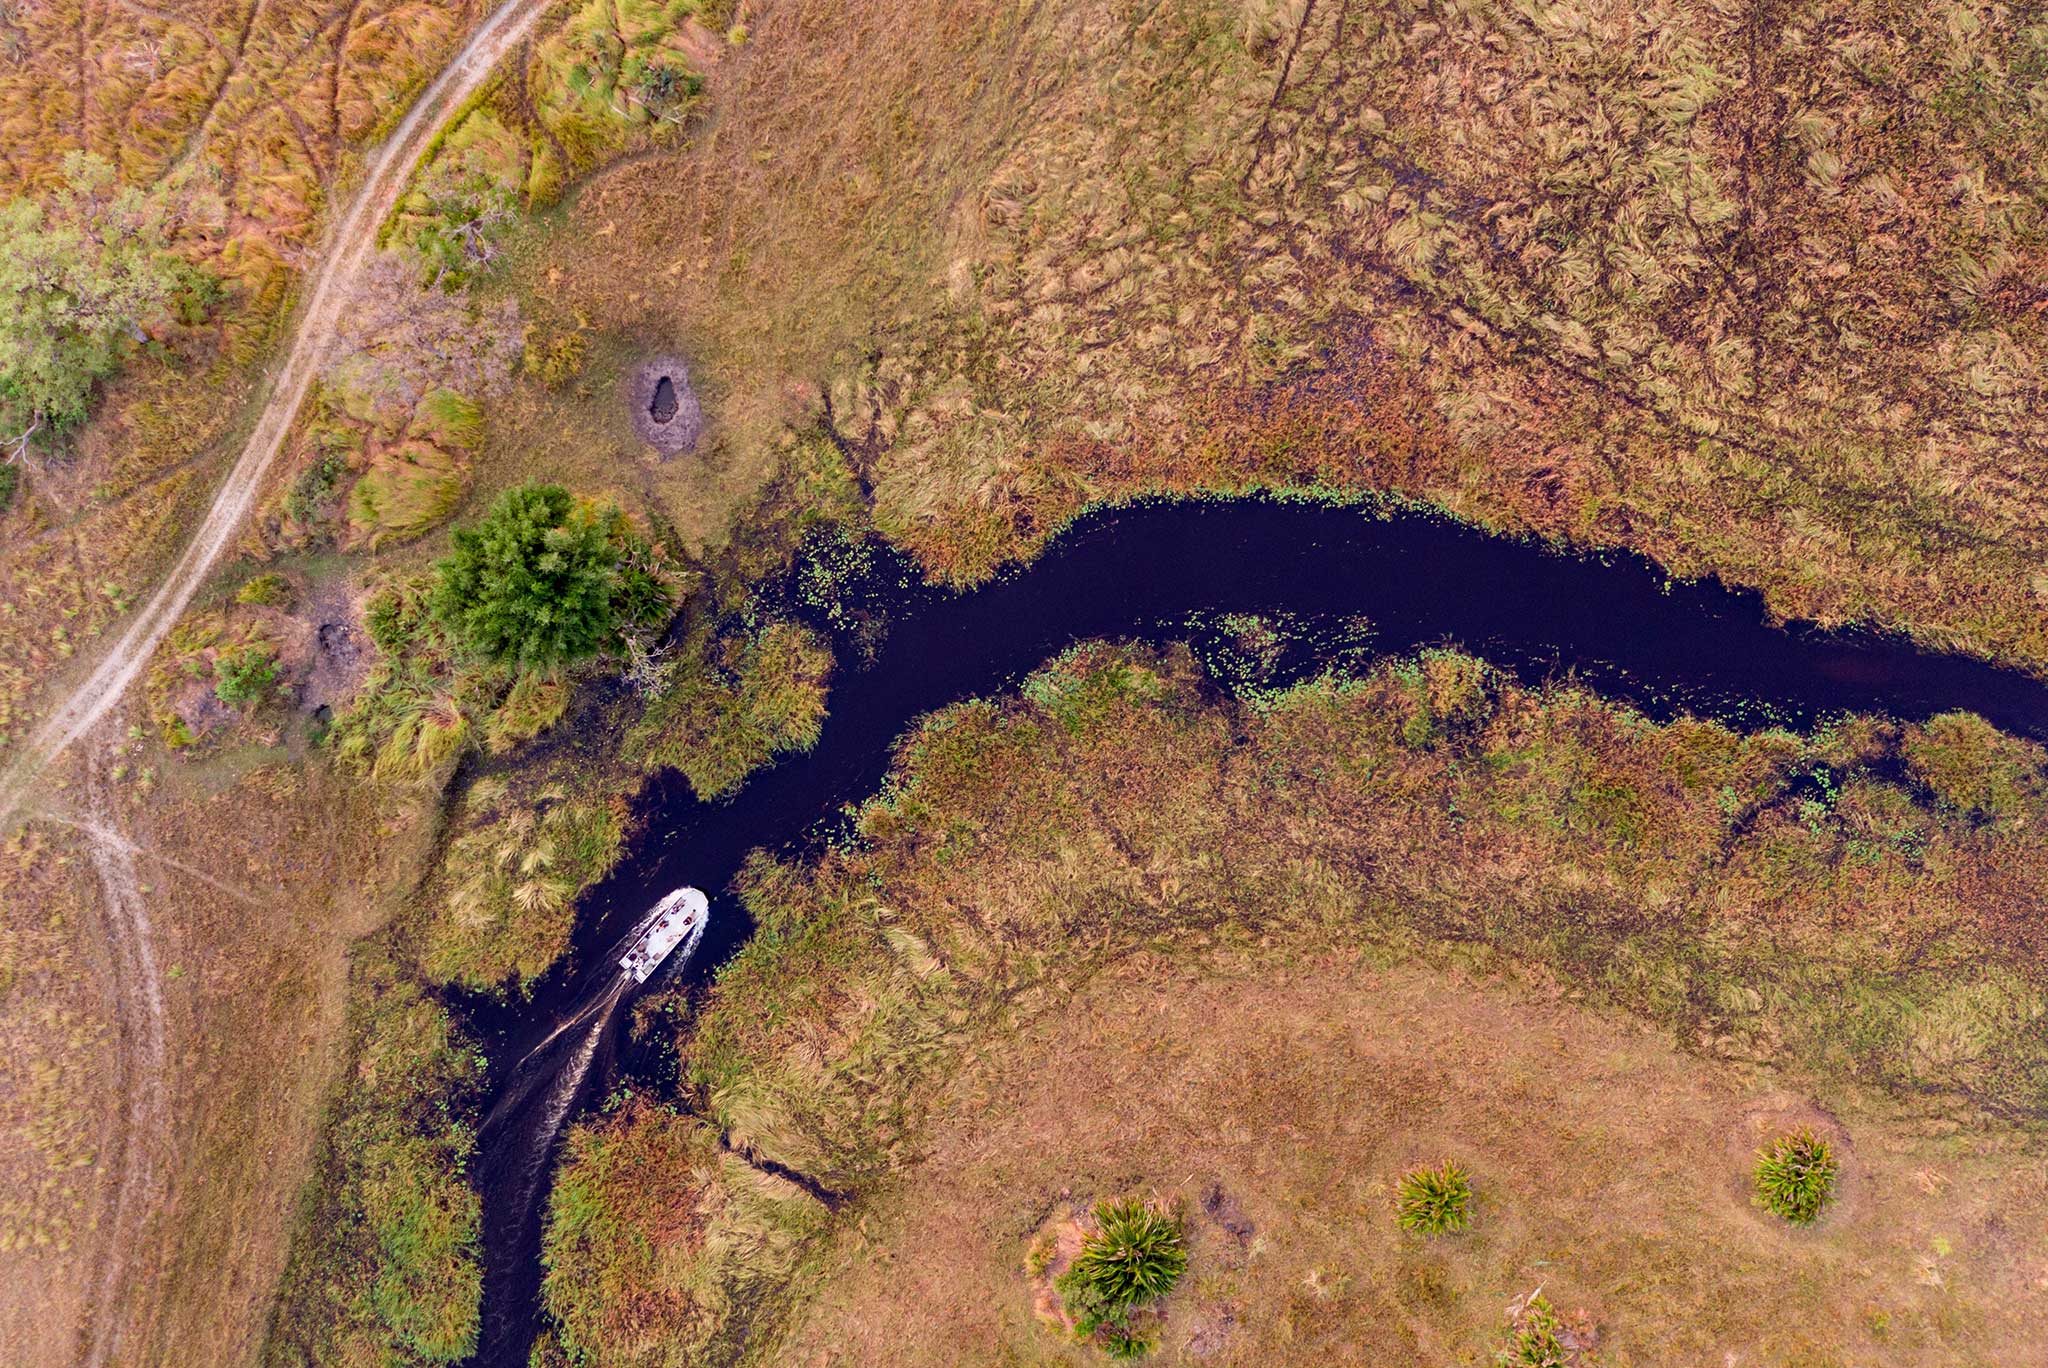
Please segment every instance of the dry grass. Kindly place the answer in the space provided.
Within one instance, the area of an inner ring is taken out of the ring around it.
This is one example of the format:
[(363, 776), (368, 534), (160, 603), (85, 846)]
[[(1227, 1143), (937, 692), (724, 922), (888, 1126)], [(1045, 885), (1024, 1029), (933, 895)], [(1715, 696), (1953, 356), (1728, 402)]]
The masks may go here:
[[(516, 171), (537, 210), (570, 170), (632, 154), (510, 240), (502, 278), (567, 360), (493, 407), (472, 499), (539, 472), (616, 496), (680, 549), (719, 554), (758, 497), (771, 520), (729, 551), (731, 603), (821, 506), (855, 506), (941, 578), (968, 582), (1025, 553), (1086, 501), (1144, 491), (1315, 484), (1396, 489), (1499, 525), (1644, 548), (1676, 567), (1763, 584), (1781, 612), (1874, 616), (1979, 650), (2048, 659), (2041, 609), (2042, 35), (2024, 16), (1959, 8), (1368, 4), (763, 4), (731, 51), (678, 24), (689, 6), (570, 6), (443, 149)], [(907, 756), (915, 781), (868, 816), (878, 853), (818, 876), (765, 872), (765, 933), (692, 1043), (700, 1088), (738, 1144), (874, 1194), (904, 1169), (964, 1030), (1035, 1017), (1089, 966), (1151, 934), (1205, 926), (1226, 939), (1337, 924), (1382, 944), (1503, 949), (1655, 1020), (1700, 1053), (2031, 1116), (2042, 1107), (2040, 758), (1960, 725), (1737, 739), (1711, 727), (1644, 728), (1578, 696), (1519, 698), (1443, 728), (1403, 680), (1298, 694), (1271, 716), (1225, 718), (1196, 704), (1177, 669), (1151, 664), (1081, 707), (1055, 681), (1028, 703), (964, 710)], [(229, 210), (200, 251), (238, 286), (224, 319), (133, 370), (62, 473), (32, 482), (4, 522), (0, 735), (27, 719), (35, 691), (145, 583), (199, 497), (289, 279), (357, 148), (482, 6), (374, 3), (340, 12), (229, 0), (169, 16), (100, 0), (42, 0), (0, 31), (0, 185), (42, 186), (63, 147), (89, 145), (149, 180), (186, 157)], [(341, 1028), (331, 898), (381, 860), (345, 924), (366, 928), (421, 871), (451, 757), (474, 729), (509, 747), (560, 700), (444, 697), (445, 661), (430, 661), (371, 739), (421, 791), (352, 794), (313, 765), (287, 794), (276, 748), (223, 750), (143, 798), (158, 755), (134, 754), (135, 824), (234, 887), (284, 888), (262, 911), (194, 883), (165, 896), (179, 960), (209, 967), (177, 1009), (194, 1125), (153, 1293), (145, 1357), (242, 1357), (281, 1252), (277, 1222)], [(674, 706), (721, 743), (709, 790), (814, 728), (823, 663), (786, 640), (767, 678), (761, 642), (696, 633)], [(788, 1273), (815, 1212), (785, 1184), (727, 1225), (730, 1259), (632, 1325), (643, 1346), (681, 1305), (712, 1308), (662, 1351), (747, 1328), (732, 1312)], [(690, 357), (712, 426), (698, 456), (657, 464), (633, 444), (616, 382), (654, 348)], [(631, 44), (683, 50), (711, 80), (702, 120), (678, 143), (599, 119)], [(310, 1234), (281, 1336), (373, 1361), (392, 1327), (321, 1281), (324, 1254), (375, 1282), (375, 1262)], [(282, 516), (249, 549), (294, 554), (339, 532), (338, 491), (324, 492), (325, 531)], [(30, 1298), (48, 1296), (37, 1333), (61, 1333), (72, 1264), (39, 1255)], [(428, 530), (378, 568), (415, 568), (439, 548)], [(1492, 1302), (1456, 1300), (1444, 1325), (1480, 1326)], [(581, 90), (565, 79), (577, 43), (598, 63)], [(773, 1184), (728, 1154), (721, 1181)], [(33, 1001), (72, 1002), (52, 968)], [(369, 1080), (350, 1116), (388, 1106)]]
[(1036, 545), (1085, 502), (1140, 492), (1321, 484), (1399, 490), (1503, 527), (1644, 549), (1688, 575), (1712, 571), (1763, 587), (1782, 614), (1874, 618), (1982, 652), (2048, 659), (2042, 623), (2039, 390), (2048, 261), (2038, 110), (2048, 33), (2019, 13), (1864, 4), (1727, 10), (1684, 1), (1537, 6), (1170, 3), (1136, 8), (1077, 2), (1012, 14), (952, 6), (764, 6), (749, 44), (716, 71), (702, 136), (599, 177), (546, 239), (521, 248), (518, 280), (566, 319), (690, 354), (709, 390), (715, 463), (765, 472), (779, 423), (829, 421), (872, 487), (874, 521), (942, 578), (969, 582)]
[(209, 323), (171, 329), (103, 396), (95, 422), (45, 462), (4, 517), (0, 575), (10, 610), (0, 621), (0, 746), (32, 719), (37, 693), (82, 642), (102, 632), (150, 582), (202, 506), (214, 462), (228, 445), (295, 276), (317, 243), (325, 209), (352, 174), (358, 149), (373, 139), (486, 9), (480, 0), (449, 4), (386, 0), (335, 10), (308, 4), (223, 0), (166, 10), (102, 0), (38, 0), (8, 7), (0, 27), (0, 197), (49, 190), (65, 152), (82, 148), (109, 157), (129, 182), (174, 184), (213, 208), (189, 218), (175, 247), (225, 282), (226, 299)]
[[(320, 775), (276, 768), (277, 753), (245, 749), (171, 772), (153, 743), (137, 740), (95, 759), (96, 779), (54, 774), (47, 799), (55, 811), (104, 823), (130, 844), (137, 891), (147, 911), (164, 1015), (163, 1116), (123, 1117), (123, 1101), (144, 1087), (136, 1011), (144, 999), (119, 949), (125, 936), (79, 832), (56, 821), (32, 823), (10, 855), (6, 947), (16, 986), (0, 1009), (23, 1080), (48, 1078), (50, 1088), (5, 1088), (10, 1127), (34, 1109), (50, 1145), (15, 1147), (4, 1180), (9, 1203), (26, 1200), (21, 1229), (42, 1226), (48, 1241), (18, 1253), (0, 1305), (8, 1346), (32, 1362), (71, 1361), (96, 1323), (118, 1327), (120, 1347), (110, 1363), (233, 1363), (253, 1359), (286, 1246), (279, 1212), (289, 1210), (317, 1136), (319, 1102), (339, 1062), (331, 1045), (340, 1028), (343, 945), (367, 927), (369, 903), (405, 842), (368, 826), (349, 792)], [(116, 1229), (116, 1193), (122, 1182), (144, 1184), (140, 1225)], [(109, 1286), (117, 1300), (103, 1319), (97, 1305)], [(85, 1165), (55, 1162), (60, 1149)], [(71, 1023), (53, 1033), (51, 1013)], [(103, 1283), (109, 1265), (125, 1276)]]
[[(1242, 1365), (1485, 1362), (1503, 1339), (1507, 1304), (1534, 1289), (1595, 1323), (1600, 1364), (1880, 1362), (1898, 1365), (2022, 1361), (2039, 1354), (2048, 1193), (2028, 1146), (2008, 1138), (1959, 1143), (1878, 1106), (1827, 1119), (1853, 1153), (1853, 1196), (1809, 1235), (1788, 1231), (1749, 1203), (1750, 1142), (1773, 1123), (1814, 1109), (1755, 1075), (1682, 1055), (1656, 1034), (1588, 1011), (1535, 985), (1278, 950), (1169, 963), (1148, 956), (1107, 972), (1058, 1009), (983, 1047), (932, 1102), (917, 1157), (817, 1254), (789, 1327), (750, 1362), (811, 1365), (1101, 1362), (1039, 1320), (1023, 1270), (1027, 1242), (1044, 1217), (1136, 1183), (1188, 1204), (1194, 1238), (1188, 1278), (1169, 1300), (1160, 1360)], [(1400, 1173), (1448, 1147), (1471, 1165), (1482, 1193), (1473, 1230), (1428, 1243), (1400, 1229), (1394, 1216)], [(1209, 1215), (1228, 1200), (1238, 1235)]]
[(11, 1345), (43, 1344), (52, 1322), (68, 1327), (82, 1320), (89, 1286), (75, 1274), (89, 1253), (109, 1195), (109, 1175), (95, 1160), (116, 1144), (121, 1099), (103, 1091), (113, 1033), (98, 986), (101, 971), (90, 937), (95, 891), (82, 846), (71, 832), (39, 826), (11, 832), (0, 855), (0, 1052), (0, 1156), (0, 1254), (14, 1271), (8, 1282), (41, 1295), (0, 1297), (0, 1339)]

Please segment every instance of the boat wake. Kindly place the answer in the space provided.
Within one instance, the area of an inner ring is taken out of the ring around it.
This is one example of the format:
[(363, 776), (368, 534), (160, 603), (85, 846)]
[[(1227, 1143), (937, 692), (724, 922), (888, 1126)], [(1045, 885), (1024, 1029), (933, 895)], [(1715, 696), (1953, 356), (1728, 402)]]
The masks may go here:
[[(708, 899), (693, 887), (667, 895), (605, 953), (588, 989), (552, 1028), (516, 1060), (496, 1104), (479, 1127), (477, 1173), (484, 1192), (485, 1245), (514, 1232), (538, 1239), (540, 1199), (565, 1122), (577, 1111), (591, 1078), (607, 1070), (620, 1006), (659, 971), (685, 966), (700, 942), (708, 916)], [(479, 1349), (471, 1364), (524, 1363), (518, 1347), (531, 1323), (538, 1292), (537, 1271), (521, 1266), (491, 1269), (493, 1276), (520, 1282), (484, 1299), (491, 1311), (481, 1329)]]

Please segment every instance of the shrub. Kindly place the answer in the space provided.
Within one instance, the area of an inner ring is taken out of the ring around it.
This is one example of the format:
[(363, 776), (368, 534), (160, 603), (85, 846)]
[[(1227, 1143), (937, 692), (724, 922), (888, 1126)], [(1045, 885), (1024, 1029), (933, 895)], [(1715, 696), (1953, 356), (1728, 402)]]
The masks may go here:
[(432, 390), (445, 387), (466, 395), (488, 397), (502, 391), (523, 348), (525, 328), (513, 299), (481, 304), (462, 295), (422, 286), (410, 266), (385, 254), (360, 273), (338, 321), (335, 344), (323, 376), (333, 398), (347, 415), (394, 433)]
[(268, 648), (262, 645), (252, 644), (222, 654), (215, 662), (215, 694), (224, 703), (239, 706), (256, 702), (267, 696), (276, 679), (276, 663)]
[(1099, 1333), (1098, 1341), (1108, 1357), (1114, 1360), (1130, 1360), (1140, 1357), (1155, 1347), (1155, 1340), (1149, 1332), (1120, 1325), (1104, 1326)]
[(1470, 1223), (1469, 1207), (1472, 1189), (1468, 1172), (1454, 1162), (1446, 1161), (1440, 1167), (1419, 1169), (1406, 1174), (1400, 1182), (1397, 1216), (1401, 1228), (1432, 1236), (1464, 1230)]
[(1755, 1173), (1758, 1199), (1763, 1207), (1795, 1225), (1809, 1225), (1815, 1221), (1831, 1198), (1839, 1166), (1828, 1143), (1806, 1128), (1779, 1138), (1759, 1152)]
[(20, 468), (12, 464), (0, 464), (0, 514), (4, 514), (12, 505), (18, 487)]
[(1178, 1282), (1188, 1266), (1184, 1235), (1176, 1218), (1138, 1199), (1098, 1203), (1093, 1213), (1098, 1229), (1087, 1235), (1070, 1268), (1054, 1281), (1081, 1335), (1095, 1335), (1113, 1357), (1132, 1357), (1150, 1347), (1150, 1339), (1130, 1324), (1129, 1313), (1168, 1294)]
[(670, 606), (669, 589), (652, 567), (651, 550), (616, 508), (582, 505), (560, 486), (528, 484), (505, 492), (478, 526), (454, 532), (454, 553), (436, 564), (440, 576), (431, 601), (434, 614), (471, 651), (490, 660), (543, 668), (623, 646), (622, 629), (652, 622)]
[(302, 524), (311, 522), (323, 503), (332, 495), (349, 468), (347, 457), (342, 451), (328, 451), (317, 459), (296, 478), (284, 502), (285, 513), (295, 522)]

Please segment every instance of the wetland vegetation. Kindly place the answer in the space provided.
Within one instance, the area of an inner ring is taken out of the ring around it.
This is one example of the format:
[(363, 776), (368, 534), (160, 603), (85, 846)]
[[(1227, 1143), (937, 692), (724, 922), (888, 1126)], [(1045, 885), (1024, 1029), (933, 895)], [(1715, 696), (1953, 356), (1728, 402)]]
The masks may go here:
[[(643, 792), (719, 805), (845, 758), (831, 739), (922, 583), (1000, 588), (1088, 510), (1154, 497), (1365, 499), (1657, 567), (1607, 626), (1623, 637), (1718, 575), (1782, 617), (1870, 624), (2038, 679), (2048, 662), (2041, 367), (2048, 352), (2048, 30), (2025, 11), (1970, 5), (1214, 0), (1009, 6), (936, 0), (561, 0), (442, 127), (387, 221), (318, 387), (214, 579), (150, 661), (133, 702), (37, 782), (35, 812), (0, 843), (0, 1244), (21, 1267), (0, 1298), (0, 1338), (53, 1360), (422, 1366), (474, 1353), (487, 1265), (475, 1135), (511, 1021), (545, 1001), (635, 871), (668, 873)], [(938, 637), (896, 750), (862, 760), (823, 843), (760, 851), (716, 915), (752, 933), (714, 977), (657, 985), (620, 1024), (621, 1071), (574, 1123), (545, 1214), (537, 1364), (1088, 1362), (1141, 1344), (1217, 1362), (1995, 1361), (2041, 1351), (2048, 770), (2009, 694), (1894, 704), (1851, 653), (1799, 680), (1839, 708), (1727, 711), (1792, 657), (1696, 652), (1727, 689), (1680, 698), (1619, 670), (1551, 673), (1525, 641), (1445, 642), (1427, 621), (1333, 622), (1224, 597), (1174, 629), (1069, 631), (962, 685)], [(235, 449), (336, 204), (486, 4), (0, 3), (0, 248), (11, 263), (86, 224), (129, 295), (63, 334), (18, 309), (1, 349), (0, 478), (0, 748), (17, 746), (173, 557)], [(1187, 1260), (1171, 1291), (1080, 1340), (1057, 1282), (1115, 1201), (1173, 1223)], [(671, 401), (692, 442), (663, 458), (634, 428)], [(666, 357), (691, 384), (630, 402), (632, 376)], [(68, 342), (59, 381), (18, 357), (45, 335)], [(1385, 568), (1460, 588), (1451, 562)], [(1199, 540), (1157, 557), (1199, 578)], [(157, 1216), (117, 1221), (124, 1188)], [(87, 271), (69, 301), (110, 303)]]

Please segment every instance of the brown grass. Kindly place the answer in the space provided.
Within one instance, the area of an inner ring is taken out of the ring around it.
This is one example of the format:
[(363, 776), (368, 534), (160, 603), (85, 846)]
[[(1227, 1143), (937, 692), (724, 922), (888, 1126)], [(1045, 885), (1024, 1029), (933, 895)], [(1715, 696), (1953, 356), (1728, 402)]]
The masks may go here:
[[(1534, 1289), (1597, 1326), (1599, 1364), (1883, 1362), (1894, 1365), (2021, 1361), (2038, 1354), (2048, 1186), (2014, 1141), (1956, 1142), (1877, 1106), (1823, 1118), (1851, 1158), (1841, 1205), (1813, 1232), (1794, 1231), (1753, 1208), (1746, 1185), (1752, 1148), (1814, 1106), (1755, 1074), (1681, 1055), (1654, 1032), (1591, 1012), (1541, 985), (1275, 949), (1174, 961), (1142, 956), (1102, 975), (1060, 1008), (983, 1047), (933, 1101), (917, 1158), (818, 1254), (791, 1327), (751, 1362), (810, 1365), (1100, 1362), (1037, 1318), (1022, 1264), (1041, 1219), (1134, 1186), (1186, 1204), (1194, 1237), (1189, 1277), (1169, 1300), (1160, 1359), (1236, 1365), (1487, 1362), (1502, 1339), (1508, 1303)], [(1429, 1241), (1399, 1230), (1393, 1212), (1400, 1173), (1448, 1152), (1475, 1173), (1476, 1223), (1466, 1234)], [(1230, 1201), (1238, 1235), (1208, 1215)]]
[[(515, 239), (501, 288), (589, 354), (580, 373), (526, 382), (494, 412), (472, 499), (539, 471), (619, 494), (694, 553), (717, 553), (761, 489), (791, 526), (753, 529), (773, 549), (819, 504), (859, 501), (937, 577), (968, 582), (1036, 544), (1086, 501), (1141, 492), (1323, 483), (1410, 493), (1494, 524), (1646, 549), (1675, 568), (1762, 584), (1780, 612), (1875, 617), (1979, 651), (2046, 658), (2041, 601), (2041, 32), (2023, 15), (1880, 4), (1726, 11), (1688, 2), (1499, 8), (1170, 1), (1159, 6), (776, 3), (748, 12), (749, 42), (719, 59), (704, 120), (681, 145), (637, 153)], [(1118, 741), (1071, 698), (970, 710), (907, 758), (923, 781), (868, 816), (880, 855), (764, 894), (771, 930), (692, 1044), (704, 1098), (737, 1145), (874, 1194), (913, 1158), (931, 1069), (953, 1059), (966, 1024), (1032, 1014), (1134, 938), (1199, 926), (1236, 939), (1303, 921), (1365, 927), (1369, 940), (1544, 963), (1577, 990), (1635, 1008), (1704, 1056), (1809, 1070), (1830, 1091), (1882, 1085), (1974, 1122), (1974, 1107), (2031, 1115), (2042, 1099), (2039, 758), (1965, 733), (1858, 724), (1824, 736), (1735, 739), (1713, 727), (1644, 728), (1578, 696), (1522, 698), (1440, 735), (1402, 680), (1300, 697), (1272, 718), (1211, 713), (1170, 680)], [(42, 187), (66, 146), (106, 151), (136, 180), (212, 159), (228, 213), (201, 251), (238, 285), (226, 319), (133, 371), (62, 473), (34, 481), (4, 527), (0, 733), (148, 578), (198, 496), (295, 265), (354, 152), (481, 6), (371, 4), (342, 11), (228, 0), (167, 16), (106, 0), (48, 0), (25, 11), (23, 63), (0, 48), (0, 185)], [(338, 1062), (340, 960), (325, 927), (368, 927), (420, 873), (441, 797), (351, 794), (309, 767), (294, 792), (263, 746), (223, 753), (150, 788), (161, 755), (133, 753), (125, 825), (263, 904), (164, 875), (166, 936), (193, 978), (173, 996), (189, 1133), (160, 1269), (140, 1316), (148, 1356), (243, 1357), (281, 1248), (275, 1216), (307, 1150), (311, 1097)], [(680, 351), (702, 377), (711, 429), (699, 458), (653, 464), (629, 440), (616, 381), (647, 350)], [(778, 1187), (738, 1225), (709, 1336), (788, 1273), (810, 1200)], [(0, 1005), (70, 1010), (88, 895), (35, 887), (36, 993)], [(42, 1253), (6, 1315), (62, 1339), (77, 1264)], [(96, 1037), (83, 1007), (48, 1062), (67, 1100)], [(743, 721), (800, 735), (813, 710), (803, 689)], [(1844, 780), (1816, 812), (1798, 778), (1819, 764)], [(1480, 1326), (1485, 1301), (1457, 1301), (1445, 1325)], [(373, 1332), (350, 1322), (349, 1353), (381, 1353)], [(734, 547), (737, 577), (774, 558)]]
[[(701, 137), (602, 175), (522, 264), (520, 280), (568, 317), (690, 355), (711, 400), (714, 463), (765, 471), (778, 423), (829, 417), (872, 486), (874, 520), (943, 579), (972, 580), (1023, 554), (1086, 502), (1141, 492), (1326, 482), (1416, 495), (1496, 526), (1644, 549), (1686, 575), (1713, 572), (1762, 587), (1784, 615), (1875, 619), (1981, 652), (2042, 660), (2039, 384), (2046, 276), (2037, 90), (2048, 37), (2016, 13), (1985, 20), (1872, 4), (1734, 13), (1676, 0), (1649, 8), (1596, 1), (1524, 13), (1424, 3), (1400, 20), (1357, 2), (1284, 6), (1179, 0), (1132, 10), (1076, 2), (1014, 16), (949, 6), (764, 6), (749, 44), (719, 69)], [(584, 245), (602, 239), (605, 269), (591, 271)]]

